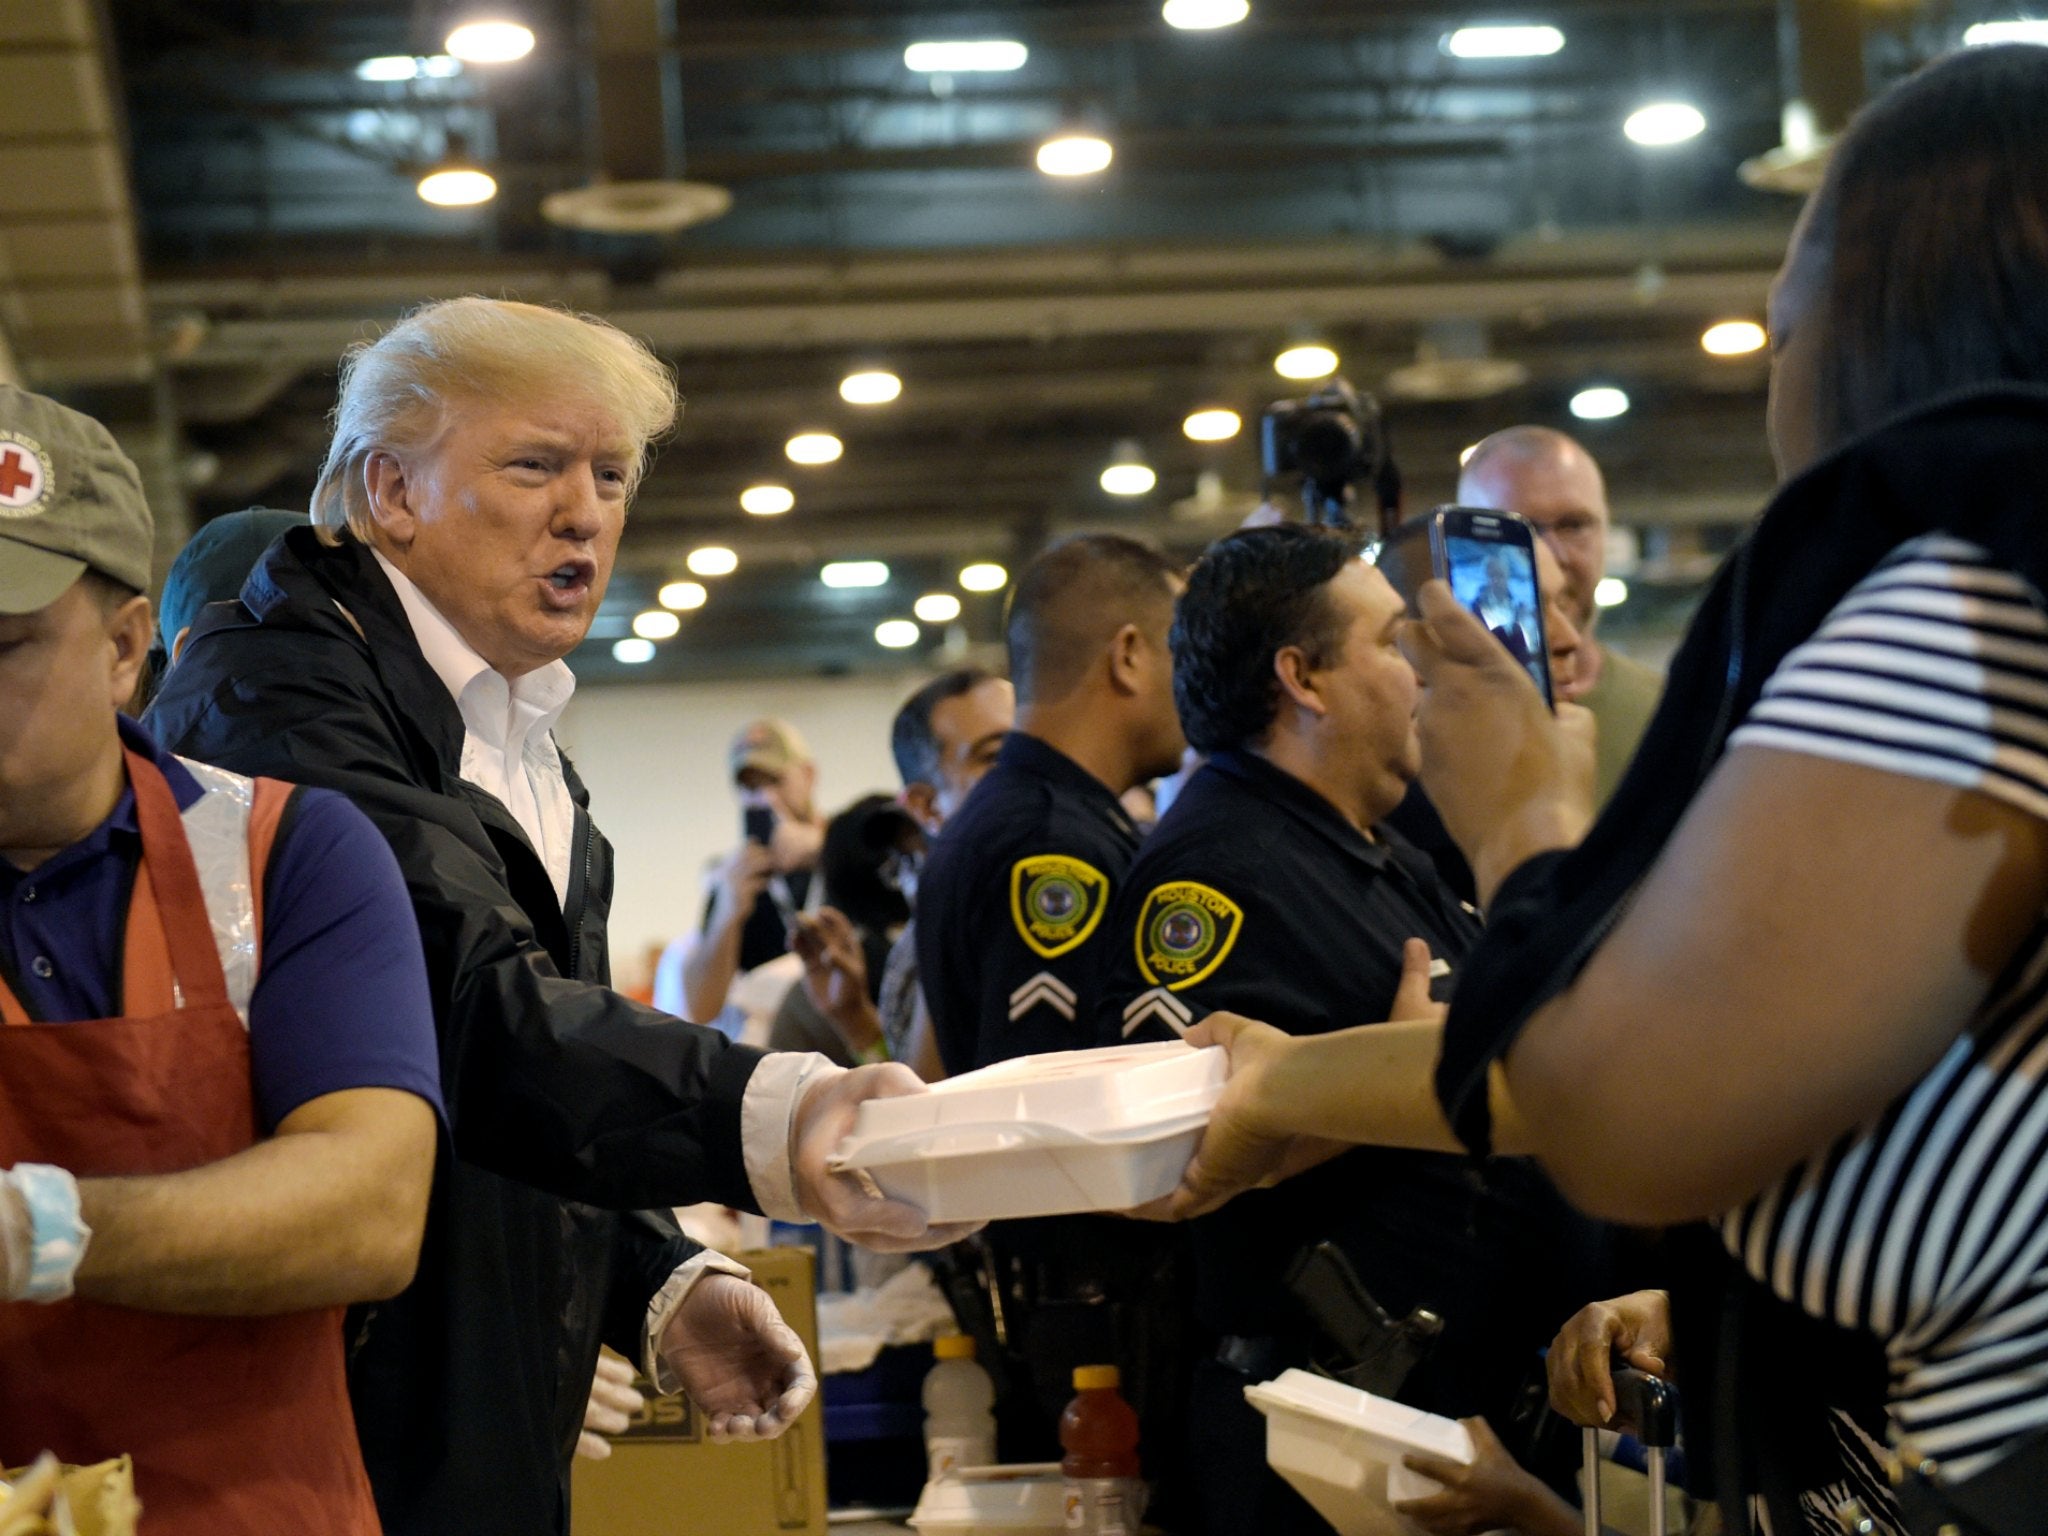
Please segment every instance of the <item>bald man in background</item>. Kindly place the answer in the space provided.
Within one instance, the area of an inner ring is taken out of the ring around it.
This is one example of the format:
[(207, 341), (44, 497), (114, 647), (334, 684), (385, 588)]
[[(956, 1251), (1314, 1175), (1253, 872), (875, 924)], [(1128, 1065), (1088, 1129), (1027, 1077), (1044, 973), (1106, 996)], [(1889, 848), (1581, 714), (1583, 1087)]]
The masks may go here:
[(1603, 575), (1610, 512), (1600, 467), (1583, 446), (1564, 433), (1540, 426), (1515, 426), (1493, 434), (1475, 446), (1461, 472), (1456, 499), (1459, 505), (1514, 513), (1528, 519), (1556, 557), (1564, 576), (1563, 607), (1584, 640), (1577, 652), (1574, 697), (1594, 713), (1597, 723), (1597, 801), (1603, 807), (1619, 782), (1654, 711), (1663, 686), (1660, 673), (1600, 643), (1593, 632), (1598, 612), (1594, 594)]

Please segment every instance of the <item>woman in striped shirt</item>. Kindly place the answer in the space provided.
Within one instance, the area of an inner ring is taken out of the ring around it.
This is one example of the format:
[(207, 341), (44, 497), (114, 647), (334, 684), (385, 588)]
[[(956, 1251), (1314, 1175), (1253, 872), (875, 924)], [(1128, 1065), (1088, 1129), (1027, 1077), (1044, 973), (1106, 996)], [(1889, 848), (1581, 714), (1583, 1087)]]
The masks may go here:
[(1438, 1086), (1461, 1134), (1485, 1145), (1487, 1069), (1499, 1061), (1527, 1139), (1568, 1195), (1594, 1215), (1644, 1225), (1712, 1224), (1711, 1285), (1677, 1304), (1675, 1353), (1720, 1485), (1765, 1496), (1783, 1533), (1811, 1512), (1817, 1458), (1791, 1446), (1799, 1420), (1787, 1405), (1872, 1407), (1895, 1462), (1906, 1529), (2048, 1533), (2048, 605), (2048, 48), (1979, 48), (1932, 66), (1873, 104), (1841, 140), (1773, 291), (1770, 439), (1787, 485), (1710, 595), (1674, 666), (1671, 690), (1617, 799), (1587, 836), (1570, 745), (1517, 671), (1444, 590), (1427, 589), (1409, 648), (1425, 685), (1424, 783), (1475, 870), (1491, 926), (1453, 1001)]

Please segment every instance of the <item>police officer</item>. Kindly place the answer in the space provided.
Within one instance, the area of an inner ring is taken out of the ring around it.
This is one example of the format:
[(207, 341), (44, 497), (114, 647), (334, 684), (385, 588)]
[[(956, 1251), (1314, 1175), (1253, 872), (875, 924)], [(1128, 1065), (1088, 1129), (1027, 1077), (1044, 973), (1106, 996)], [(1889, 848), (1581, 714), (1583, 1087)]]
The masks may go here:
[(1005, 628), (1018, 718), (993, 767), (938, 838), (919, 884), (918, 960), (941, 1058), (952, 1075), (1020, 1055), (1083, 1047), (1104, 935), (1102, 921), (1138, 845), (1138, 833), (1117, 800), (1128, 789), (1176, 769), (1184, 743), (1174, 707), (1167, 633), (1180, 580), (1159, 552), (1121, 535), (1083, 535), (1052, 547), (1023, 573), (1012, 598)]
[[(1292, 1033), (1319, 1033), (1390, 1017), (1405, 971), (1429, 967), (1441, 988), (1478, 933), (1478, 919), (1442, 884), (1429, 860), (1381, 824), (1418, 772), (1417, 678), (1395, 645), (1403, 601), (1345, 538), (1286, 524), (1237, 534), (1218, 542), (1192, 571), (1171, 635), (1179, 709), (1189, 742), (1210, 755), (1135, 860), (1107, 926), (1113, 938), (1095, 1023), (1101, 1041), (1174, 1037), (1212, 1010), (1247, 1013)], [(1214, 1357), (1196, 1365), (1190, 1434), (1202, 1528), (1213, 1532), (1327, 1532), (1323, 1519), (1264, 1466), (1262, 1425), (1242, 1389), (1324, 1352), (1283, 1281), (1295, 1256), (1325, 1239), (1343, 1250), (1374, 1299), (1396, 1319), (1424, 1306), (1446, 1322), (1440, 1340), (1399, 1389), (1403, 1399), (1438, 1412), (1505, 1419), (1514, 1388), (1555, 1318), (1516, 1337), (1488, 1283), (1497, 1260), (1485, 1185), (1468, 1160), (1446, 1154), (1359, 1148), (1268, 1190), (1253, 1191), (1194, 1223), (1197, 1316), (1220, 1340)]]
[[(1173, 701), (1167, 636), (1180, 577), (1159, 552), (1121, 535), (1085, 535), (1050, 548), (1021, 575), (1005, 627), (1018, 715), (996, 761), (939, 835), (918, 884), (917, 954), (934, 1035), (946, 1070), (955, 1074), (1015, 1056), (1084, 1047), (1108, 933), (1104, 919), (1138, 845), (1138, 833), (1117, 800), (1126, 789), (1176, 768), (1183, 743)], [(1182, 1246), (1180, 1232), (1102, 1216), (1008, 1223), (985, 1236), (984, 1353), (1007, 1377), (997, 1415), (1005, 1460), (1036, 1460), (1059, 1454), (1052, 1430), (1077, 1365), (1117, 1362), (1142, 1413), (1173, 1390), (1145, 1362), (1171, 1354), (1172, 1313), (1145, 1305), (1154, 1294), (1168, 1293)], [(1170, 1443), (1148, 1435), (1148, 1464)]]

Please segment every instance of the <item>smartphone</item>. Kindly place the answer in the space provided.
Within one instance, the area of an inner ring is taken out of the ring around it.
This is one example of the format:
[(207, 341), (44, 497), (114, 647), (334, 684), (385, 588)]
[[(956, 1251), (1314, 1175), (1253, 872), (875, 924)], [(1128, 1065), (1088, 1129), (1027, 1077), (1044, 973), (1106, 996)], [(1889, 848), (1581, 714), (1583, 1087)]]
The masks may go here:
[(1421, 584), (1433, 578), (1446, 581), (1458, 601), (1472, 611), (1529, 674), (1546, 701), (1554, 709), (1542, 608), (1535, 572), (1533, 526), (1515, 514), (1442, 505), (1421, 516), (1402, 522), (1381, 546), (1376, 564), (1412, 609)]
[(773, 809), (767, 805), (749, 805), (743, 808), (743, 836), (745, 840), (765, 847), (771, 844), (776, 821)]

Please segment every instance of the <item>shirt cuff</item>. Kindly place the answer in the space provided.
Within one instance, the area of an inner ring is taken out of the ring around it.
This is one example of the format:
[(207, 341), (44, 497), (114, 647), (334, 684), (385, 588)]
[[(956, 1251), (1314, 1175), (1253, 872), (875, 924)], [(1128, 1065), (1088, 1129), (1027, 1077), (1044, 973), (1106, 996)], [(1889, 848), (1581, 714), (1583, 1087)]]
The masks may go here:
[(803, 1208), (796, 1188), (792, 1154), (797, 1109), (807, 1088), (827, 1074), (843, 1072), (819, 1052), (771, 1052), (760, 1060), (747, 1083), (741, 1106), (742, 1145), (746, 1174), (762, 1213), (772, 1219), (789, 1223), (810, 1223), (813, 1219)]
[(661, 1354), (660, 1346), (668, 1328), (697, 1283), (706, 1274), (728, 1274), (751, 1282), (751, 1270), (721, 1253), (706, 1248), (678, 1267), (649, 1302), (640, 1368), (659, 1396), (670, 1396), (682, 1390), (682, 1384)]

